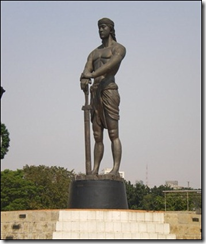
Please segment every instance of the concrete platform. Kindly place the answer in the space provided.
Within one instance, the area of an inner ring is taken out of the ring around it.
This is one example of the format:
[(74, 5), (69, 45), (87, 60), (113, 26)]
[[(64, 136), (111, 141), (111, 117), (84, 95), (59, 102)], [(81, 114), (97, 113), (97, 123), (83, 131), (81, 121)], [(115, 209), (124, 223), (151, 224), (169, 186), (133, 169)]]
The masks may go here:
[(130, 210), (110, 210), (96, 209), (92, 210), (68, 209), (66, 210), (46, 210), (24, 211), (20, 211), (2, 212), (1, 215), (2, 219), (1, 232), (1, 239), (82, 239), (128, 239), (176, 239), (176, 235), (171, 233), (170, 232), (170, 227), (169, 223), (165, 223), (164, 216), (164, 212), (154, 212)]
[(196, 240), (202, 239), (202, 225), (201, 214), (198, 214), (194, 211), (176, 211), (160, 212), (152, 211), (130, 210), (104, 210), (100, 209), (93, 210), (89, 209), (85, 210), (73, 209), (56, 209), (52, 210), (33, 210), (11, 211), (5, 211), (1, 212), (1, 239), (18, 239), (16, 240), (24, 239), (29, 240), (40, 239), (44, 240), (59, 239), (72, 239), (76, 240), (81, 239), (126, 239), (130, 240), (137, 239), (173, 239)]

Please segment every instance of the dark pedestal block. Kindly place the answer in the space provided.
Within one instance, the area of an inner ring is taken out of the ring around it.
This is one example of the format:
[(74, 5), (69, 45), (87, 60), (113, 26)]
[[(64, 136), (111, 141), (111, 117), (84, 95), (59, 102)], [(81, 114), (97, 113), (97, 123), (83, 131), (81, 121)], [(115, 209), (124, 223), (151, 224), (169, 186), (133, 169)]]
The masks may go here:
[(128, 205), (127, 200), (125, 185), (123, 180), (98, 179), (76, 179), (71, 182), (69, 192), (69, 202), (68, 207), (75, 209), (128, 209)]

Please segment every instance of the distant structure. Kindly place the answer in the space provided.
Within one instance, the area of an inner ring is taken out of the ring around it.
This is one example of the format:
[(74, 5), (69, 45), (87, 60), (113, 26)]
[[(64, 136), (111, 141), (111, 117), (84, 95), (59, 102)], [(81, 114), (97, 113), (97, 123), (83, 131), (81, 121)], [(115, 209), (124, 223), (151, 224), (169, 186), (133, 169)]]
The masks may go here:
[(189, 184), (190, 184), (189, 180), (187, 183), (188, 183), (188, 188), (190, 188)]
[(146, 186), (148, 186), (148, 165), (146, 165)]
[(135, 184), (139, 184), (143, 185), (145, 183), (141, 180), (137, 180), (136, 179)]
[(178, 181), (165, 181), (165, 185), (170, 187), (174, 189), (182, 189), (183, 187), (178, 185)]
[[(107, 168), (102, 170), (102, 174), (108, 174), (112, 169), (111, 168)], [(124, 179), (125, 178), (125, 174), (124, 171), (119, 171), (120, 177), (122, 177)]]

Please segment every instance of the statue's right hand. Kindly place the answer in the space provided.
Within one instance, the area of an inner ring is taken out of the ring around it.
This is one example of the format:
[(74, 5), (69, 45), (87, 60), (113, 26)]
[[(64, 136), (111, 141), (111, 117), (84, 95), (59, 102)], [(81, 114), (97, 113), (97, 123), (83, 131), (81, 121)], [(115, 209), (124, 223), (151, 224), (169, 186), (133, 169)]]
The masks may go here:
[(91, 80), (89, 79), (84, 78), (80, 80), (80, 86), (83, 91), (87, 91), (88, 87), (88, 84), (91, 84)]

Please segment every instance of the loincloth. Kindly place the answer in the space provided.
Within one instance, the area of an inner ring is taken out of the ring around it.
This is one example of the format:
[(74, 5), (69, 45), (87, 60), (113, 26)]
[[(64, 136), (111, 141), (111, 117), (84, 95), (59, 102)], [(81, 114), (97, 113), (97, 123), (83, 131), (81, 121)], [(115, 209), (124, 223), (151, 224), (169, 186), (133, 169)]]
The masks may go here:
[(115, 120), (119, 120), (119, 110), (120, 98), (117, 85), (115, 82), (114, 77), (108, 77), (103, 79), (100, 83), (92, 85), (90, 90), (91, 92), (91, 104), (92, 108), (91, 113), (91, 119), (92, 123), (95, 119), (98, 124), (102, 127), (107, 129), (107, 123), (106, 118), (109, 117)]

